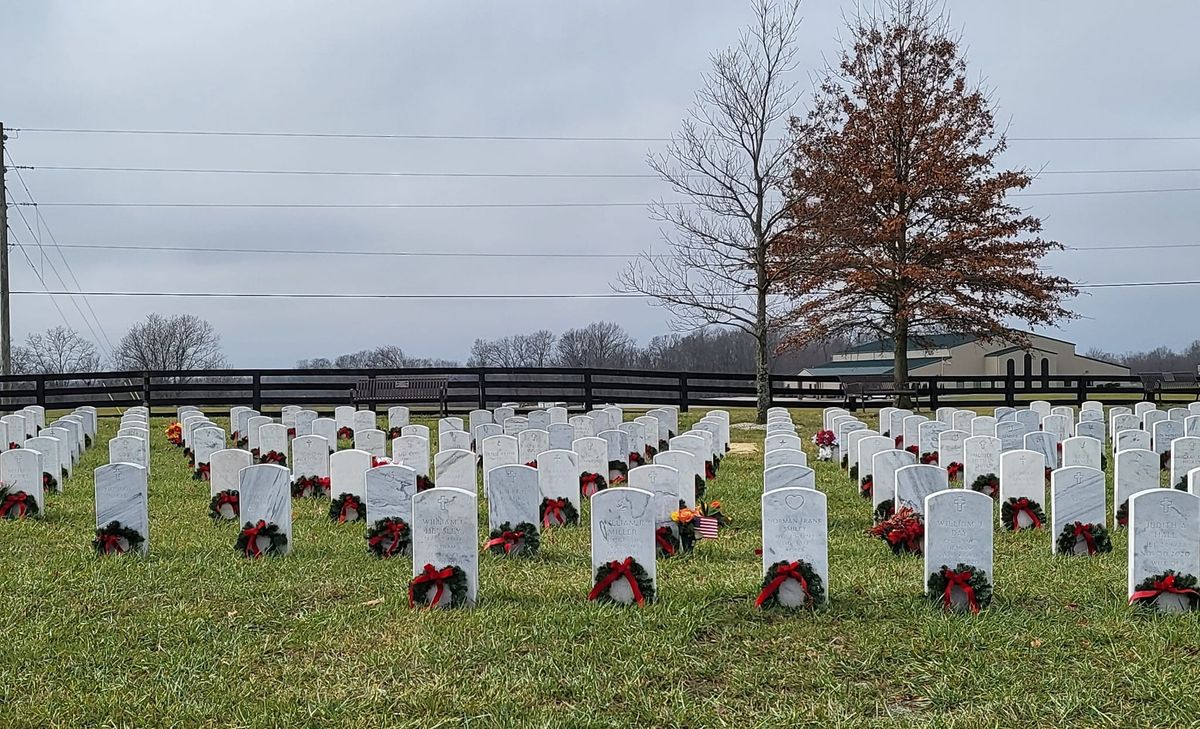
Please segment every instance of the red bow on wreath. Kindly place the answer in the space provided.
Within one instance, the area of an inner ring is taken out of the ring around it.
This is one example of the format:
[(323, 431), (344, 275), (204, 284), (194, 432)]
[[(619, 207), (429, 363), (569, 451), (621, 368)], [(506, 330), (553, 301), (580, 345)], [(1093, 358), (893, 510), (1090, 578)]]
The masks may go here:
[(400, 520), (390, 520), (384, 526), (385, 531), (370, 538), (368, 541), (370, 547), (378, 547), (388, 539), (392, 540), (390, 544), (382, 553), (388, 556), (391, 556), (396, 553), (401, 543), (401, 537), (405, 526)]
[(14, 442), (9, 442), (8, 446), (8, 450), (17, 450), (22, 448), (21, 444)]
[(1176, 574), (1169, 574), (1162, 579), (1154, 582), (1150, 589), (1138, 591), (1130, 595), (1129, 605), (1145, 600), (1152, 600), (1163, 594), (1179, 594), (1188, 596), (1189, 600), (1200, 600), (1200, 592), (1194, 589), (1180, 588), (1175, 586)]
[(297, 430), (295, 427), (287, 428), (287, 438), (295, 438), (297, 435)]
[(120, 543), (120, 536), (109, 533), (101, 533), (96, 538), (99, 543), (101, 552), (106, 555), (121, 552)]
[(538, 468), (538, 463), (536, 459), (531, 461), (524, 464), (525, 466), (530, 467), (536, 469)]
[(497, 546), (503, 546), (506, 554), (509, 554), (525, 536), (524, 531), (505, 531), (498, 537), (489, 540), (485, 545), (485, 549), (490, 549)]
[(1096, 554), (1096, 548), (1091, 523), (1082, 523), (1077, 521), (1073, 525), (1073, 536), (1076, 538), (1083, 537), (1088, 551), (1089, 556)]
[(389, 465), (392, 463), (389, 459), (372, 456), (371, 467), (374, 468), (385, 465)]
[(970, 580), (974, 574), (970, 569), (962, 572), (957, 572), (947, 569), (944, 573), (947, 583), (943, 593), (942, 603), (944, 608), (952, 608), (952, 590), (956, 587), (962, 590), (967, 599), (969, 607), (972, 613), (978, 613), (980, 609), (974, 590), (970, 585)]
[(21, 491), (7, 495), (0, 507), (0, 516), (7, 516), (13, 508), (18, 509), (18, 518), (24, 518), (29, 508), (30, 503), (32, 500), (26, 492)]
[(775, 576), (761, 592), (755, 602), (755, 607), (761, 607), (763, 603), (775, 595), (783, 584), (790, 579), (797, 581), (804, 592), (806, 604), (812, 601), (812, 596), (809, 590), (807, 582), (800, 570), (800, 562), (791, 562), (791, 563), (777, 567), (775, 571)]
[(246, 545), (244, 549), (244, 555), (257, 558), (261, 556), (262, 552), (257, 545), (257, 539), (260, 533), (266, 529), (268, 525), (265, 521), (260, 520), (254, 525), (243, 529), (241, 534), (246, 537)]
[(430, 564), (425, 564), (422, 573), (413, 578), (409, 585), (408, 595), (410, 607), (415, 607), (416, 602), (415, 597), (416, 588), (423, 585), (436, 585), (436, 591), (433, 598), (429, 604), (430, 608), (437, 606), (443, 595), (446, 583), (452, 577), (454, 572), (453, 567), (447, 567), (439, 571)]
[(361, 503), (357, 497), (348, 494), (342, 501), (339, 512), (338, 523), (345, 523), (348, 517), (348, 512), (352, 509), (357, 513), (361, 513)]
[(716, 474), (714, 464), (710, 461), (705, 461), (705, 476), (706, 480), (712, 480), (716, 478)]
[(211, 466), (209, 463), (200, 463), (196, 469), (197, 473), (202, 480), (210, 480)]
[(1037, 528), (1041, 527), (1041, 522), (1034, 511), (1032, 502), (1027, 497), (1022, 497), (1015, 500), (1012, 506), (1012, 512), (1011, 527), (1013, 531), (1020, 531), (1019, 517), (1022, 512), (1028, 515), (1031, 521), (1031, 528)]
[(217, 495), (215, 505), (215, 509), (219, 514), (223, 506), (230, 506), (235, 515), (239, 513), (239, 496), (238, 492), (224, 491)]
[(675, 554), (675, 549), (666, 537), (671, 531), (670, 526), (661, 526), (656, 529), (655, 537), (657, 545), (666, 555), (671, 556)]
[(641, 457), (639, 453), (635, 452), (630, 452), (628, 459), (631, 465), (640, 465), (641, 461)]
[(633, 557), (628, 557), (621, 561), (612, 561), (607, 564), (610, 570), (608, 575), (594, 586), (588, 597), (589, 601), (595, 600), (621, 578), (626, 579), (631, 588), (634, 600), (639, 607), (644, 606), (644, 598), (632, 570)]
[(581, 487), (583, 495), (589, 497), (593, 495), (599, 490), (598, 485), (601, 475), (594, 473), (586, 473), (581, 478)]
[[(542, 525), (547, 527), (566, 522), (566, 517), (564, 513), (564, 508), (568, 505), (569, 501), (563, 497), (556, 499), (547, 499), (545, 505), (545, 509), (542, 521)], [(553, 521), (552, 517), (557, 517)]]

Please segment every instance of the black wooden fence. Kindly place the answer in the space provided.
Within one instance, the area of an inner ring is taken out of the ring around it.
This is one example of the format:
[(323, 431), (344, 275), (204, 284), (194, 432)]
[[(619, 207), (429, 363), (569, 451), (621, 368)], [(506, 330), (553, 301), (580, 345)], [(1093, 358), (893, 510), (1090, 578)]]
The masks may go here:
[[(260, 410), (289, 404), (324, 407), (353, 403), (355, 388), (368, 379), (419, 376), (445, 379), (444, 404), (432, 400), (406, 401), (400, 396), (392, 404), (425, 404), (456, 411), (494, 407), (505, 402), (527, 403), (560, 402), (585, 409), (607, 403), (674, 405), (685, 411), (690, 407), (752, 407), (755, 401), (754, 377), (750, 374), (708, 373), (584, 368), (416, 368), (412, 369), (313, 370), (289, 369), (121, 372), (82, 373), (62, 375), (13, 375), (0, 377), (0, 406), (9, 410), (35, 404), (48, 408), (153, 406), (172, 407), (180, 405), (215, 406), (248, 405)], [(1114, 402), (1136, 399), (1200, 399), (1200, 389), (1195, 382), (1164, 385), (1160, 378), (1084, 375), (1053, 375), (1031, 379), (1020, 376), (989, 376), (915, 377), (911, 381), (917, 407), (1013, 405), (1024, 400), (1041, 399), (1057, 404), (1077, 404), (1087, 400)], [(771, 404), (798, 408), (879, 406), (884, 398), (849, 398), (838, 377), (771, 376)]]

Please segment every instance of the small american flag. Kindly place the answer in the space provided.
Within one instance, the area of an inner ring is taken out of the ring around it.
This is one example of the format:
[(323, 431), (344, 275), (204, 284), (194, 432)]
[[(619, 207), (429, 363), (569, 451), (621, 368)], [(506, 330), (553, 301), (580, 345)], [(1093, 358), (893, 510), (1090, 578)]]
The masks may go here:
[(697, 520), (696, 530), (699, 536), (704, 539), (718, 539), (718, 522), (717, 518), (699, 516)]

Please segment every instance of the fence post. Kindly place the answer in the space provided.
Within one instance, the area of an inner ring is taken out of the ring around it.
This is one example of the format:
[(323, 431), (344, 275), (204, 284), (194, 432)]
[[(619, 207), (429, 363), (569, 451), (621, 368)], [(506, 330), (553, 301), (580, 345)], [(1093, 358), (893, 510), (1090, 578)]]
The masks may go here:
[(1015, 407), (1015, 383), (1016, 377), (1014, 372), (1008, 372), (1005, 377), (1005, 404), (1009, 407)]
[(584, 407), (586, 411), (591, 411), (594, 407), (593, 391), (592, 374), (590, 370), (585, 370), (583, 374), (583, 387), (584, 391), (583, 400)]
[(252, 407), (257, 411), (261, 412), (262, 408), (261, 376), (259, 373), (255, 373), (252, 377)]
[(148, 371), (143, 371), (142, 376), (142, 403), (146, 408), (151, 408), (151, 378)]
[(1078, 405), (1082, 406), (1084, 402), (1088, 400), (1088, 393), (1087, 378), (1081, 374), (1077, 381), (1077, 395)]
[(38, 375), (35, 380), (36, 396), (37, 405), (41, 406), (44, 410), (47, 404), (46, 399), (46, 379), (45, 375)]
[(679, 375), (679, 407), (680, 411), (685, 413), (689, 411), (688, 375), (685, 373)]
[(936, 411), (939, 407), (939, 389), (938, 378), (935, 376), (930, 378), (928, 385), (929, 399), (929, 408), (931, 412)]
[(478, 403), (478, 408), (482, 410), (487, 409), (487, 403), (486, 370), (481, 368), (477, 371)]

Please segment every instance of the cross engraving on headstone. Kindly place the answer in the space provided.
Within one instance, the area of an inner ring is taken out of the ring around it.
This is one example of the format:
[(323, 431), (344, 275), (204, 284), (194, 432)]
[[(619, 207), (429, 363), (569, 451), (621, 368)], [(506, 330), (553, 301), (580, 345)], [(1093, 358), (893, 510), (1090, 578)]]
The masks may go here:
[(1074, 476), (1074, 484), (1081, 484), (1085, 479), (1085, 475), (1081, 472), (1076, 472)]
[(453, 500), (453, 498), (449, 496), (440, 496), (437, 500), (440, 510), (444, 511), (448, 511), (448, 506)]
[(1164, 515), (1168, 514), (1173, 511), (1181, 516), (1185, 516), (1170, 499), (1164, 497), (1159, 503)]
[(959, 494), (954, 500), (954, 504), (956, 508), (956, 511), (960, 513), (964, 511), (964, 508), (967, 502), (966, 498)]

